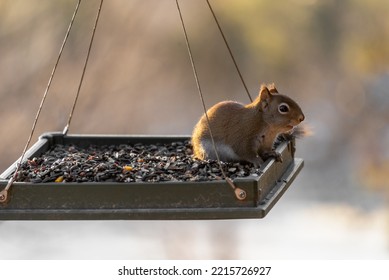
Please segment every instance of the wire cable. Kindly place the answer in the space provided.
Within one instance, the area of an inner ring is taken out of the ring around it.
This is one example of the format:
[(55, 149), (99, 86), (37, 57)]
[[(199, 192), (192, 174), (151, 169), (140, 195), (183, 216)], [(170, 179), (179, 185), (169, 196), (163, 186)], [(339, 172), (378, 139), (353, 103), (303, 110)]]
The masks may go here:
[(209, 119), (206, 108), (201, 88), (197, 73), (189, 41), (187, 33), (182, 15), (178, 0), (176, 0), (176, 3), (182, 26), (186, 44), (191, 64), (198, 91), (203, 108), (206, 117), (207, 123), (208, 128), (212, 142), (213, 147), (215, 152), (218, 164), (223, 177), (226, 181), (233, 189), (238, 200), (243, 200), (246, 198), (246, 192), (241, 189), (236, 187), (230, 178), (227, 177), (221, 164), (220, 158), (218, 153), (212, 132)]
[(75, 98), (69, 115), (68, 121), (64, 129), (63, 130), (63, 134), (66, 135), (69, 129), (75, 109), (80, 93), (84, 78), (90, 55), (98, 23), (100, 16), (103, 3), (103, 0), (101, 0), (100, 3), (97, 13), (95, 21), (92, 32), (92, 34), (89, 45), (82, 73), (80, 80)]
[(231, 58), (233, 62), (238, 74), (248, 96), (250, 101), (253, 102), (253, 100), (250, 94), (242, 75), (240, 70), (238, 66), (234, 56), (230, 47), (223, 32), (218, 20), (210, 3), (209, 0), (206, 0), (207, 3), (215, 21), (217, 25), (221, 35), (229, 52)]
[(49, 80), (42, 98), (31, 129), (28, 139), (22, 152), (21, 156), (17, 162), (15, 171), (13, 175), (9, 180), (6, 186), (0, 193), (0, 203), (4, 203), (8, 201), (9, 195), (8, 197), (8, 192), (11, 187), (16, 179), (22, 162), (25, 156), (27, 150), (29, 146), (33, 135), (35, 131), (38, 120), (40, 115), (47, 96), (52, 83), (53, 78), (55, 74), (63, 51), (67, 41), (74, 22), (76, 16), (78, 12), (81, 1), (82, 0), (78, 0), (70, 22), (63, 41), (58, 54), (56, 62), (52, 70)]

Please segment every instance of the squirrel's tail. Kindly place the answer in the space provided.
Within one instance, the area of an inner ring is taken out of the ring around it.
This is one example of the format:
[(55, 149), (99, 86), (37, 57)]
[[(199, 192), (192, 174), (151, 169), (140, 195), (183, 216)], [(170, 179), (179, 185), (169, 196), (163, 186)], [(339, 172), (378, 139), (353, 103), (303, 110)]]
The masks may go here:
[(306, 124), (301, 124), (297, 126), (292, 130), (291, 135), (292, 138), (301, 138), (313, 135), (313, 131), (312, 127)]
[(294, 140), (295, 139), (301, 139), (301, 138), (313, 135), (313, 131), (312, 127), (306, 124), (299, 124), (298, 126), (294, 127), (294, 129), (292, 131), (278, 135), (274, 144), (274, 148), (278, 146), (281, 142)]

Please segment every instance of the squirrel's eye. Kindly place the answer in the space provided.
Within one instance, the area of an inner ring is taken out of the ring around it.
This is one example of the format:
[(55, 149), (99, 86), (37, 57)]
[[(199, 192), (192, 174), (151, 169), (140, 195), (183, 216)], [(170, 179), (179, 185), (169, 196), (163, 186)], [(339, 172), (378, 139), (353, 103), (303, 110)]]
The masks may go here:
[(281, 114), (285, 114), (288, 113), (290, 109), (288, 104), (284, 103), (282, 103), (278, 106), (278, 110)]

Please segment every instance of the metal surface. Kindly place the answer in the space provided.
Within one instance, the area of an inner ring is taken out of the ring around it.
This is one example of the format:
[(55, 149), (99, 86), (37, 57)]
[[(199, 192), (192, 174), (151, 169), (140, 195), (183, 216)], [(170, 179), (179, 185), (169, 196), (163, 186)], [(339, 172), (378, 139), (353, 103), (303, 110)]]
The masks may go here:
[[(226, 181), (193, 182), (130, 183), (27, 183), (15, 182), (12, 188), (9, 202), (0, 206), (0, 220), (80, 220), (113, 219), (218, 219), (263, 218), (277, 202), (295, 178), (303, 166), (303, 160), (293, 157), (294, 142), (284, 142), (276, 150), (282, 154), (283, 162), (277, 162), (273, 159), (268, 160), (262, 167), (260, 176), (234, 180), (235, 185), (246, 192), (246, 197), (239, 201)], [(189, 138), (184, 136), (134, 136), (112, 135), (64, 135), (60, 133), (49, 133), (41, 136), (36, 144), (27, 151), (26, 158), (31, 158), (43, 153), (55, 144), (72, 144), (81, 146), (96, 145), (113, 145), (135, 143), (154, 144), (181, 141)], [(0, 186), (5, 186), (7, 182), (6, 178), (12, 175), (16, 167), (16, 162), (0, 175)]]

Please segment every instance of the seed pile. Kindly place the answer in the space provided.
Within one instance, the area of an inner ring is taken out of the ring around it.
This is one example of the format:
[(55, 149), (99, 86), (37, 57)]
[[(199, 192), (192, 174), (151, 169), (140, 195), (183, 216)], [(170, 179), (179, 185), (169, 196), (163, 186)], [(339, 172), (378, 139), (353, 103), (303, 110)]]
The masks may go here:
[[(72, 145), (55, 145), (40, 157), (33, 158), (23, 163), (17, 177), (17, 181), (22, 182), (42, 183), (49, 182), (148, 182), (179, 181), (187, 182), (192, 181), (210, 181), (223, 179), (217, 162), (213, 160), (200, 161), (192, 158), (192, 148), (189, 141), (165, 144), (147, 145), (141, 144), (129, 145), (91, 146), (84, 148)], [(239, 177), (257, 176), (261, 172), (251, 164), (235, 163), (222, 163), (226, 175), (232, 179)]]

